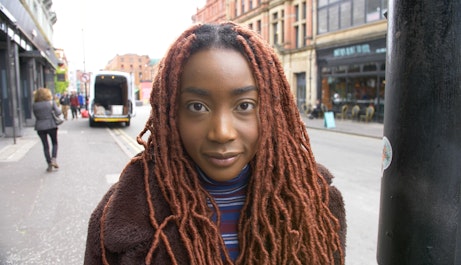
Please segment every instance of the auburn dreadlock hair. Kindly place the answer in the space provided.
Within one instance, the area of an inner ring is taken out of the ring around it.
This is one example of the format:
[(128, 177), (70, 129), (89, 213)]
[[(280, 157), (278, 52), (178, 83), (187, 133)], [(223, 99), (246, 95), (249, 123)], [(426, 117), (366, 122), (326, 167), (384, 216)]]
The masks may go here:
[[(194, 163), (183, 148), (177, 124), (177, 104), (183, 67), (190, 56), (198, 51), (211, 48), (234, 49), (246, 57), (253, 72), (259, 93), (260, 126), (258, 151), (251, 163), (252, 176), (248, 186), (247, 198), (241, 213), (238, 236), (241, 253), (235, 264), (334, 264), (334, 253), (339, 254), (342, 265), (344, 260), (338, 234), (339, 224), (328, 208), (328, 185), (318, 172), (305, 127), (301, 119), (280, 62), (270, 46), (254, 32), (231, 22), (224, 23), (196, 25), (187, 30), (174, 42), (161, 62), (154, 81), (150, 101), (152, 108), (149, 119), (136, 140), (146, 148), (142, 156), (145, 170), (145, 186), (150, 214), (150, 223), (156, 232), (146, 259), (146, 264), (151, 264), (153, 255), (160, 243), (164, 243), (174, 264), (175, 259), (167, 238), (162, 230), (167, 223), (176, 222), (181, 239), (190, 258), (190, 264), (232, 264), (219, 230), (220, 217), (218, 208), (210, 195), (201, 186)], [(172, 215), (161, 222), (155, 219), (156, 207), (152, 202), (150, 195), (148, 162), (154, 160), (153, 174), (159, 184), (165, 200), (171, 208)], [(210, 219), (213, 211), (217, 213), (217, 224)], [(211, 201), (214, 209), (210, 209), (206, 201)], [(148, 140), (144, 141), (142, 137), (149, 132)]]

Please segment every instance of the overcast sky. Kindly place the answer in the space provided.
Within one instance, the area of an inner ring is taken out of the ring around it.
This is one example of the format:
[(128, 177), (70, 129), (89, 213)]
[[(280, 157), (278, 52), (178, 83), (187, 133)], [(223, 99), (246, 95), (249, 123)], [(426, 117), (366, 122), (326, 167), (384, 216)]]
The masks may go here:
[(196, 12), (197, 7), (202, 7), (207, 0), (131, 0), (125, 1), (103, 0), (81, 0), (77, 1), (61, 0), (53, 0), (52, 10), (56, 12), (57, 22), (53, 27), (54, 31), (53, 42), (54, 47), (64, 49), (69, 63), (69, 70), (84, 69), (88, 72), (95, 71), (103, 68), (112, 59), (117, 55), (132, 53), (140, 55), (147, 55), (151, 58), (162, 58), (171, 43), (178, 37), (180, 33), (192, 24), (191, 18)]

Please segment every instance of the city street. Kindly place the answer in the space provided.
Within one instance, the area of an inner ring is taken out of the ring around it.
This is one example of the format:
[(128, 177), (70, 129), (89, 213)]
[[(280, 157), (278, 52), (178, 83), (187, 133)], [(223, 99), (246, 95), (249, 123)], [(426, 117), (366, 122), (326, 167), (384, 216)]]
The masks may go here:
[[(117, 126), (100, 126), (90, 129), (87, 119), (69, 120), (59, 127), (59, 142), (58, 161), (60, 168), (50, 173), (46, 173), (46, 164), (39, 139), (32, 128), (28, 128), (13, 149), (11, 148), (12, 138), (2, 138), (0, 148), (0, 203), (3, 207), (0, 219), (0, 264), (82, 264), (85, 246), (87, 223), (92, 211), (111, 184), (116, 181), (121, 171), (132, 156), (141, 150), (134, 139), (141, 130), (149, 113), (149, 106), (138, 107), (137, 115), (131, 122), (131, 127)], [(308, 130), (314, 154), (318, 162), (326, 165), (335, 176), (333, 184), (339, 188), (343, 194), (346, 205), (348, 229), (346, 265), (368, 265), (376, 264), (376, 252), (380, 190), (382, 141), (378, 138), (367, 137), (318, 129), (309, 127)]]

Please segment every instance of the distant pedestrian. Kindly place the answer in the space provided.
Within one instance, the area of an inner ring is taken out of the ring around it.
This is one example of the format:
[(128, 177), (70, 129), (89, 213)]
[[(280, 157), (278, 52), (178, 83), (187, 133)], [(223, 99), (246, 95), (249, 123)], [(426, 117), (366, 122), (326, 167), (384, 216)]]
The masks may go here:
[(65, 120), (69, 119), (68, 118), (68, 113), (70, 106), (70, 98), (67, 91), (64, 91), (61, 97), (60, 96), (60, 101), (59, 101), (61, 106), (62, 112)]
[(81, 114), (81, 110), (84, 106), (85, 108), (85, 98), (82, 93), (78, 93), (78, 98), (79, 106), (78, 110), (79, 114)]
[[(56, 160), (57, 156), (58, 147), (58, 143), (57, 132), (58, 128), (52, 115), (53, 110), (56, 115), (61, 115), (62, 111), (58, 108), (50, 90), (46, 88), (39, 88), (34, 95), (33, 112), (36, 119), (35, 128), (41, 140), (46, 161), (48, 165), (47, 170), (49, 172), (51, 172), (53, 168), (57, 168), (59, 167)], [(52, 151), (50, 156), (48, 137), (48, 135), (51, 139), (52, 147)]]
[(309, 117), (309, 119), (319, 118), (320, 115), (322, 111), (321, 108), (321, 104), (319, 100), (317, 98), (314, 109), (312, 111), (308, 117)]
[(70, 101), (70, 106), (72, 115), (72, 119), (78, 119), (78, 109), (80, 105), (79, 102), (78, 97), (75, 91), (73, 91), (71, 92)]

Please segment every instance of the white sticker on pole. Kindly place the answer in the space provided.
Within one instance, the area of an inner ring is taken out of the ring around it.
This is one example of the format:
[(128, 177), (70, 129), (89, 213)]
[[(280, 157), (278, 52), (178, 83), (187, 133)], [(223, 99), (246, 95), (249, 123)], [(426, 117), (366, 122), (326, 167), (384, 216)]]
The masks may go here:
[(390, 165), (392, 161), (392, 147), (390, 142), (388, 138), (384, 136), (383, 139), (383, 143), (382, 162), (382, 171), (386, 170)]

